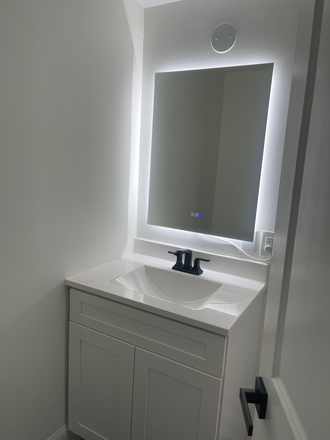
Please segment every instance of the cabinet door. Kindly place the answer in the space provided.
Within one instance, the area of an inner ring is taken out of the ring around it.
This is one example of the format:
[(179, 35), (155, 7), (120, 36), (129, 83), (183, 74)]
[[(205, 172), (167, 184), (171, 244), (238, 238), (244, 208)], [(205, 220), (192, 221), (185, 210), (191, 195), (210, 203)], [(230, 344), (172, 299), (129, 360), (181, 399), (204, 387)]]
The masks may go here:
[(134, 359), (134, 347), (118, 340), (81, 326), (70, 322), (69, 377), (69, 429), (87, 440), (130, 440)]
[(140, 349), (136, 349), (133, 407), (132, 440), (215, 440), (218, 426), (221, 380), (178, 363)]

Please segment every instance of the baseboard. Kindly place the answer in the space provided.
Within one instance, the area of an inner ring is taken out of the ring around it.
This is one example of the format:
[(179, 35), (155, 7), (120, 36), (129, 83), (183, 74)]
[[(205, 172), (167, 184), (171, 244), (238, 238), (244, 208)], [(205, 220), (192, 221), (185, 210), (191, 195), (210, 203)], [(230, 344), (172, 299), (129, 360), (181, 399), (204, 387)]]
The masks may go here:
[(46, 440), (81, 440), (81, 438), (75, 434), (68, 430), (68, 428), (66, 424)]

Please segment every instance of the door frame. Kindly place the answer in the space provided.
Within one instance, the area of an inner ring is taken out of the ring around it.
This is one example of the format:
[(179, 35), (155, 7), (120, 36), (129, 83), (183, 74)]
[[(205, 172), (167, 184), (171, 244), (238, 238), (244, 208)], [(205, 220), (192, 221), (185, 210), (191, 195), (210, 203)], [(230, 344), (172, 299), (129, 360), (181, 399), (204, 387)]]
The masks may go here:
[[(300, 6), (296, 46), (296, 55), (294, 65), (282, 169), (276, 221), (272, 263), (270, 269), (260, 366), (260, 376), (272, 379), (266, 386), (271, 386), (277, 395), (278, 402), (284, 409), (290, 429), (296, 439), (307, 440), (305, 432), (289, 396), (279, 376), (280, 358), (288, 298), (298, 216), (302, 183), (312, 107), (321, 30), (324, 0), (300, 0)], [(256, 426), (260, 423), (255, 418)]]

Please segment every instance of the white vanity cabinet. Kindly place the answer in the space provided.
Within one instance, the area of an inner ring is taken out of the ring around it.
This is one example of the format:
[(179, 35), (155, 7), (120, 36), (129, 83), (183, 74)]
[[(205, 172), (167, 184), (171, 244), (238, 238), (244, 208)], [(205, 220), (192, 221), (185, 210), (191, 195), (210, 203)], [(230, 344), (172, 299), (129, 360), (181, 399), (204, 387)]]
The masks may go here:
[(70, 294), (69, 386), (69, 430), (88, 440), (246, 440), (246, 430), (238, 396), (240, 387), (253, 387), (255, 379), (263, 299), (261, 295), (257, 297), (227, 335), (221, 334), (224, 330), (219, 327), (219, 333), (209, 331), (197, 322), (194, 326), (180, 320), (180, 316), (162, 316), (162, 312), (135, 307), (135, 301), (116, 301), (114, 296), (110, 297), (84, 292), (71, 287)]
[(105, 439), (110, 440), (191, 440), (215, 440), (217, 436), (220, 405), (222, 368), (225, 345), (225, 338), (217, 335), (111, 301), (71, 289), (70, 298), (69, 383), (69, 429), (79, 435), (85, 440)]

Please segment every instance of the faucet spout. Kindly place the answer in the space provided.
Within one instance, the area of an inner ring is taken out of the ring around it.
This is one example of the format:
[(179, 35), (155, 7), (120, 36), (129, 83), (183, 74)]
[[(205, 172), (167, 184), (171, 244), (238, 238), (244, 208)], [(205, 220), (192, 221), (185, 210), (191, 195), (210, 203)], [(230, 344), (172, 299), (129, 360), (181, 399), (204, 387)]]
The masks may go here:
[(181, 249), (181, 254), (184, 255), (185, 258), (184, 259), (183, 269), (189, 271), (192, 269), (192, 251), (189, 249), (183, 249), (182, 251)]

